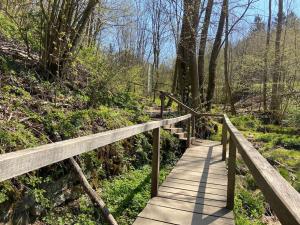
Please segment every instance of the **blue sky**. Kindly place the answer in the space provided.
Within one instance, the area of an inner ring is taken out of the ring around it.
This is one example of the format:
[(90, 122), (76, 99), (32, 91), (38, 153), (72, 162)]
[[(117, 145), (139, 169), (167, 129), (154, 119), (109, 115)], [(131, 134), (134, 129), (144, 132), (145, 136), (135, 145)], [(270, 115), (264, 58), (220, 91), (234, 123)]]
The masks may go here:
[[(235, 30), (232, 36), (236, 40), (240, 39), (247, 35), (252, 24), (253, 24), (254, 18), (258, 15), (262, 17), (264, 22), (266, 22), (268, 17), (268, 6), (269, 0), (259, 0), (253, 4), (246, 14), (243, 20), (237, 25)], [(171, 60), (175, 57), (175, 48), (173, 40), (168, 40), (162, 47), (161, 58), (161, 62), (167, 62)], [(300, 0), (284, 0), (284, 9), (286, 14), (288, 8), (294, 12), (300, 17)], [(103, 38), (102, 36), (102, 43), (105, 47), (110, 43), (114, 44), (116, 42), (114, 30), (109, 29), (105, 33)], [(230, 16), (233, 21), (237, 18), (242, 14), (244, 10), (244, 6), (239, 8), (236, 8), (232, 11)], [(277, 15), (278, 0), (272, 0), (272, 12), (273, 22)], [(212, 17), (213, 24), (216, 26), (219, 16), (218, 14), (220, 10), (220, 5), (214, 7), (215, 12)], [(238, 0), (240, 1), (234, 0), (229, 2), (235, 2), (231, 4), (235, 6), (239, 4), (243, 5), (249, 1), (247, 0)], [(213, 27), (210, 32), (211, 40), (214, 36), (215, 27)], [(109, 1), (119, 2), (119, 5), (123, 0), (111, 0)], [(132, 4), (128, 2), (127, 4)]]

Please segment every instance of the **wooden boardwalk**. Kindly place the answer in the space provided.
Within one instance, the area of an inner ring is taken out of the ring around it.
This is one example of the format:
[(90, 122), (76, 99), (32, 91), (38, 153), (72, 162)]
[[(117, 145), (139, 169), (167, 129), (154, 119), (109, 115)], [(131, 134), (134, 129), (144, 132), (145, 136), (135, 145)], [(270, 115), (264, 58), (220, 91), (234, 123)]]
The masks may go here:
[(162, 225), (167, 224), (190, 225), (211, 225), (234, 224), (233, 212), (225, 208), (226, 206), (227, 184), (227, 170), (224, 161), (221, 160), (222, 156), (222, 147), (220, 143), (211, 141), (197, 139), (190, 148), (189, 147), (160, 187), (158, 197), (152, 198), (142, 212), (138, 216), (133, 225)]

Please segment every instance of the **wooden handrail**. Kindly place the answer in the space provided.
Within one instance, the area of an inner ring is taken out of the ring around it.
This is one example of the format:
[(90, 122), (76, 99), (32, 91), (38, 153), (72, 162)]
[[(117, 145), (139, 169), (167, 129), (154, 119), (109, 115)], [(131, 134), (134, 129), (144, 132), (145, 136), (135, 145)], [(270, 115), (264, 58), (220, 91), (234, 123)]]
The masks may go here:
[[(169, 98), (173, 101), (180, 105), (184, 108), (190, 113), (195, 116), (204, 116), (219, 117), (223, 117), (223, 114), (206, 113), (201, 113), (196, 111), (180, 101), (181, 100), (176, 99), (172, 94), (166, 92), (162, 92), (162, 91), (160, 92), (162, 96), (165, 96)], [(162, 97), (161, 99), (163, 99)], [(162, 103), (161, 105), (163, 105)]]
[(149, 122), (147, 123), (135, 125), (118, 129), (90, 135), (73, 139), (50, 144), (9, 153), (3, 154), (0, 155), (0, 182), (49, 165), (95, 149), (133, 136), (144, 132), (156, 129), (163, 126), (177, 123), (191, 118), (191, 113), (183, 116), (175, 118)]
[[(229, 167), (230, 169), (235, 163), (235, 158), (234, 149), (237, 148), (239, 152), (265, 197), (270, 204), (282, 224), (287, 225), (300, 225), (300, 195), (268, 162), (254, 147), (243, 135), (231, 122), (227, 115), (224, 115), (224, 124), (226, 127), (226, 132), (228, 131), (230, 135), (230, 152)], [(234, 185), (234, 178), (235, 174), (231, 169), (231, 173), (228, 176), (228, 189), (234, 192), (234, 187), (232, 190), (232, 185)], [(230, 198), (227, 203), (230, 208), (232, 208), (231, 202), (233, 194), (229, 193)]]

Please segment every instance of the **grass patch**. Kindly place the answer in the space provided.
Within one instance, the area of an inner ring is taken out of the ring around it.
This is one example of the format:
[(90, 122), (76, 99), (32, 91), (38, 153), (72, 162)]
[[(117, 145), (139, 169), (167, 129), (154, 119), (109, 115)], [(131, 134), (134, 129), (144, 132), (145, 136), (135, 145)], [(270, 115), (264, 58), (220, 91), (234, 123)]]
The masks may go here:
[[(151, 182), (151, 166), (144, 166), (142, 169), (136, 170), (130, 172), (124, 175), (117, 177), (112, 180), (108, 180), (103, 183), (103, 191), (102, 195), (110, 210), (120, 225), (127, 225), (132, 224), (137, 216), (142, 210), (146, 205), (150, 198)], [(169, 166), (161, 168), (160, 174), (160, 183), (164, 180), (171, 169)]]

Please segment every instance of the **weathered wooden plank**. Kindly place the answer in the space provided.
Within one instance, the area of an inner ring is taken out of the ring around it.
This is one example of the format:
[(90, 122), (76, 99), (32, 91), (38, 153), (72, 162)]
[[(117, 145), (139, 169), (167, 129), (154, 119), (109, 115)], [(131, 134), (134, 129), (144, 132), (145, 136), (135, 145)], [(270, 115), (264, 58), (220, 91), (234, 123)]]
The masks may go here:
[(186, 184), (174, 183), (169, 181), (165, 181), (161, 186), (162, 187), (166, 187), (173, 188), (190, 191), (199, 192), (205, 193), (214, 194), (226, 197), (226, 190), (211, 188), (211, 184), (209, 187), (202, 183), (202, 185), (196, 186)]
[(133, 136), (162, 126), (176, 123), (187, 119), (192, 116), (189, 114), (177, 118), (151, 122), (122, 128), (114, 130), (91, 135), (51, 144), (45, 145), (39, 147), (27, 149), (15, 152), (0, 155), (0, 182), (37, 169), (72, 157), (95, 149)]
[(199, 170), (199, 172), (190, 171), (186, 171), (175, 169), (173, 170), (172, 170), (170, 174), (174, 174), (173, 173), (177, 174), (181, 174), (190, 176), (196, 176), (202, 178), (200, 179), (208, 178), (208, 177), (213, 179), (217, 179), (226, 180), (227, 175), (226, 174), (224, 170), (224, 173), (220, 175), (221, 174), (216, 174), (212, 173), (209, 169), (205, 171), (206, 170)]
[(174, 183), (183, 184), (193, 186), (199, 187), (199, 186), (217, 189), (226, 191), (227, 190), (227, 186), (223, 185), (219, 185), (207, 183), (200, 183), (197, 181), (184, 180), (172, 178), (171, 177), (167, 177), (165, 181), (171, 182)]
[(187, 190), (174, 188), (175, 187), (167, 187), (161, 186), (159, 189), (159, 193), (162, 192), (167, 192), (175, 194), (179, 194), (189, 196), (201, 198), (205, 198), (213, 200), (226, 201), (226, 196), (213, 194), (200, 192)]
[(167, 208), (149, 204), (146, 207), (139, 215), (141, 217), (152, 219), (168, 223), (184, 225), (200, 225), (198, 224), (205, 225), (215, 225), (228, 224), (233, 225), (233, 223), (232, 219), (230, 219), (219, 217), (212, 216), (201, 214), (184, 211), (180, 210)]
[(201, 204), (196, 204), (188, 202), (179, 201), (179, 200), (165, 198), (157, 197), (150, 200), (149, 204), (165, 207), (170, 208), (186, 211), (191, 212), (208, 215), (219, 217), (223, 217), (225, 218), (232, 219), (234, 218), (233, 213), (232, 211), (227, 209), (223, 207), (219, 207)]
[(232, 124), (228, 117), (225, 114), (224, 116), (228, 130), (234, 141), (238, 150), (245, 162), (259, 187), (279, 219), (282, 224), (287, 225), (300, 225), (300, 194), (284, 179), (252, 145)]
[(135, 220), (134, 225), (170, 225), (170, 223), (166, 223), (155, 220), (150, 219), (141, 217), (139, 217)]
[(152, 167), (151, 186), (151, 197), (156, 197), (158, 194), (159, 177), (160, 163), (160, 128), (157, 128), (153, 130), (153, 146), (152, 163)]
[(172, 199), (178, 200), (184, 202), (188, 202), (196, 204), (203, 204), (213, 206), (226, 208), (226, 201), (224, 200), (215, 200), (201, 197), (189, 196), (176, 193), (173, 193), (160, 191), (158, 196), (160, 197)]
[(196, 175), (200, 173), (200, 174), (204, 173), (208, 173), (214, 175), (223, 177), (223, 178), (227, 176), (227, 171), (221, 169), (217, 170), (218, 169), (212, 169), (210, 168), (206, 169), (203, 167), (204, 168), (200, 168), (197, 170), (184, 170), (184, 168), (179, 168), (175, 167), (172, 171), (172, 172), (177, 173), (183, 173), (187, 174)]
[(234, 142), (233, 141), (232, 137), (230, 137), (229, 142), (229, 150), (228, 169), (228, 179), (227, 198), (227, 208), (229, 209), (233, 209), (234, 207), (234, 203), (235, 185), (235, 179), (236, 161), (236, 147)]
[(194, 168), (196, 169), (204, 167), (207, 168), (217, 168), (226, 169), (226, 167), (223, 162), (223, 161), (210, 162), (209, 160), (196, 160), (192, 161), (188, 160), (179, 160), (176, 166), (186, 166), (188, 168)]
[(227, 180), (225, 179), (220, 179), (208, 177), (208, 175), (203, 174), (198, 176), (190, 175), (179, 173), (172, 173), (168, 176), (171, 178), (186, 180), (195, 181), (204, 183), (208, 183), (213, 184), (222, 185), (226, 186), (227, 184)]

